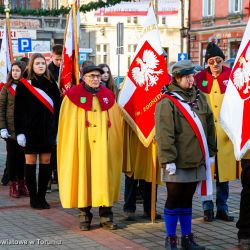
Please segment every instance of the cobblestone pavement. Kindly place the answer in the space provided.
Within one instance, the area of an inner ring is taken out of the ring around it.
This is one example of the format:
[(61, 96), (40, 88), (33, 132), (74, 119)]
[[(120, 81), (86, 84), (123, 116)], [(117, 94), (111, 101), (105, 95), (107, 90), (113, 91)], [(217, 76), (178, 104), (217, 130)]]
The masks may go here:
[[(124, 185), (123, 183), (120, 203), (116, 203), (113, 209), (114, 213), (114, 220), (119, 224), (119, 229), (115, 231), (107, 231), (99, 228), (98, 209), (93, 209), (94, 215), (91, 230), (87, 232), (80, 231), (78, 227), (78, 213), (77, 209), (63, 209), (60, 204), (57, 188), (57, 185), (52, 185), (52, 193), (47, 194), (47, 198), (53, 208), (46, 210), (34, 210), (29, 207), (29, 198), (10, 198), (8, 193), (9, 189), (7, 186), (0, 186), (0, 249), (74, 249), (72, 250), (81, 249), (146, 249), (159, 250), (164, 249), (165, 226), (163, 220), (159, 220), (153, 224), (149, 221), (142, 218), (142, 205), (138, 203), (136, 213), (136, 221), (132, 222), (125, 221), (122, 210)], [(235, 216), (235, 222), (226, 222), (218, 220), (211, 223), (204, 223), (202, 217), (202, 209), (200, 201), (195, 197), (193, 203), (193, 231), (197, 238), (197, 242), (206, 246), (206, 249), (237, 249), (237, 230), (235, 224), (238, 218), (241, 186), (239, 181), (234, 181), (230, 183), (230, 189), (229, 208), (231, 215)], [(163, 211), (166, 197), (166, 191), (165, 187), (158, 187), (158, 193), (157, 212), (163, 215)], [(0, 139), (0, 177), (2, 176), (5, 163), (6, 154), (4, 141)], [(178, 233), (180, 236), (179, 229), (178, 225)]]

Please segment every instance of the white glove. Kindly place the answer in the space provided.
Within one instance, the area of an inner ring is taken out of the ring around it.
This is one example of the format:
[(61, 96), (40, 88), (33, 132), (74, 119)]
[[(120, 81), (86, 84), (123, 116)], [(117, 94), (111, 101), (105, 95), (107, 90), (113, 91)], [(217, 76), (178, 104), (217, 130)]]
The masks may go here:
[(210, 166), (212, 166), (215, 162), (215, 156), (211, 157), (209, 157), (210, 162)]
[(166, 169), (169, 173), (169, 175), (174, 175), (176, 172), (176, 167), (175, 163), (169, 163), (167, 164), (166, 165)]
[(3, 129), (1, 129), (0, 133), (2, 138), (5, 139), (6, 139), (11, 136), (8, 132), (9, 131), (5, 128)]
[(26, 145), (26, 138), (24, 134), (21, 134), (17, 135), (17, 141), (20, 146), (25, 147)]

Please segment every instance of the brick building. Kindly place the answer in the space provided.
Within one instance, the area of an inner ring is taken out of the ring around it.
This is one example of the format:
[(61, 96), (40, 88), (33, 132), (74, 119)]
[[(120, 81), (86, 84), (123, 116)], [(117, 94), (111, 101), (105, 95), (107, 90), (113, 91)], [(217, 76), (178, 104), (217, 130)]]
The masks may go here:
[(222, 1), (212, 0), (190, 0), (189, 28), (188, 51), (193, 62), (202, 65), (204, 64), (204, 56), (207, 44), (210, 40), (216, 42), (223, 51), (227, 59), (236, 57), (238, 49), (239, 48), (248, 19), (248, 10), (249, 0), (226, 0)]

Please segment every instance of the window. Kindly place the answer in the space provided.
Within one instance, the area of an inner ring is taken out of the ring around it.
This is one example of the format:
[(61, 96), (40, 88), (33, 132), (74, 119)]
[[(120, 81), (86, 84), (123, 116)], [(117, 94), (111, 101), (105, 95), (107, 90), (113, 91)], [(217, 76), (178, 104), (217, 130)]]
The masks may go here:
[(137, 24), (138, 22), (138, 17), (136, 16), (132, 17), (127, 17), (127, 23), (131, 23), (130, 24), (132, 23)]
[(104, 23), (102, 22), (108, 23), (108, 17), (97, 17), (97, 22)]
[(238, 13), (242, 11), (242, 0), (229, 0), (229, 13)]
[(136, 46), (138, 45), (133, 44), (129, 44), (128, 47), (128, 68), (132, 62), (132, 59), (135, 53), (136, 49)]
[(29, 7), (30, 3), (30, 0), (11, 0), (13, 1), (9, 1), (11, 9), (18, 8), (29, 8), (30, 6)]
[(97, 45), (96, 46), (96, 63), (97, 65), (102, 63), (109, 64), (108, 59), (108, 45), (106, 44), (99, 44)]
[(165, 25), (166, 23), (166, 17), (162, 17), (162, 24)]
[(127, 23), (131, 23), (131, 17), (127, 17)]
[(215, 6), (214, 2), (216, 1), (212, 0), (203, 0), (203, 4), (202, 9), (203, 13), (203, 17), (209, 17), (214, 16), (214, 12)]

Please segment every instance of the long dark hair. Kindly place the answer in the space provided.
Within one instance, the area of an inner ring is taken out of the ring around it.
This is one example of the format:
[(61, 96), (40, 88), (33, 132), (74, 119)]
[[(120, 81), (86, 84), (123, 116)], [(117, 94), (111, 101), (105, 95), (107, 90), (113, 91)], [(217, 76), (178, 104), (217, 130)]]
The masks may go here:
[(102, 69), (106, 67), (108, 68), (109, 74), (109, 78), (107, 84), (106, 82), (106, 87), (112, 91), (115, 95), (117, 94), (116, 91), (117, 93), (115, 81), (112, 75), (110, 68), (107, 64), (99, 64), (98, 67), (102, 68)]
[(22, 78), (25, 68), (25, 63), (21, 61), (14, 61), (11, 66), (11, 68), (8, 74), (7, 81), (6, 85), (9, 86), (13, 83), (14, 80), (12, 76), (12, 69), (14, 65), (15, 67), (15, 65), (19, 67), (21, 71), (21, 74), (20, 79)]
[(50, 75), (49, 73), (47, 64), (44, 56), (40, 53), (34, 53), (31, 57), (31, 58), (28, 65), (28, 75), (27, 79), (35, 79), (33, 78), (37, 79), (35, 72), (33, 71), (33, 67), (35, 59), (40, 58), (44, 59), (44, 60), (46, 64), (46, 69), (44, 74), (42, 75), (49, 80), (50, 80)]

